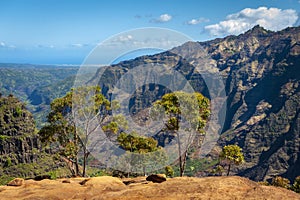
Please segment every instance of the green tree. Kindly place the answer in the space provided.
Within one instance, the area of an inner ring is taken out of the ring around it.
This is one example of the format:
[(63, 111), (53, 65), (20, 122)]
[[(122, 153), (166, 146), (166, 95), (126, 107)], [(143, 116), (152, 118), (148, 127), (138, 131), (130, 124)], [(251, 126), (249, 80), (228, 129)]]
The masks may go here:
[[(210, 115), (210, 106), (209, 99), (205, 97), (199, 93), (188, 93), (180, 91), (166, 94), (159, 100), (154, 103), (154, 107), (152, 111), (152, 116), (162, 117), (165, 125), (164, 131), (168, 132), (175, 135), (177, 142), (179, 161), (180, 176), (183, 176), (184, 172), (189, 149), (191, 145), (196, 134), (204, 134), (203, 130)], [(188, 122), (189, 126), (180, 127), (181, 124), (186, 124)], [(181, 146), (184, 144), (186, 146)]]
[(244, 156), (242, 152), (242, 149), (237, 145), (226, 145), (225, 147), (224, 145), (222, 152), (220, 153), (220, 157), (221, 159), (226, 161), (228, 164), (227, 176), (229, 176), (230, 170), (231, 170), (231, 166), (232, 164), (239, 165), (243, 163), (244, 161)]
[(137, 168), (141, 168), (144, 175), (146, 174), (146, 167), (150, 168), (152, 163), (160, 162), (160, 163), (165, 161), (166, 160), (166, 156), (163, 150), (159, 147), (158, 148), (158, 143), (155, 139), (151, 137), (139, 136), (137, 133), (133, 132), (129, 134), (123, 132), (118, 136), (117, 140), (121, 148), (128, 152), (130, 152), (130, 154), (125, 154), (125, 156), (129, 161), (132, 169), (136, 167), (136, 171), (142, 171)]
[(122, 148), (127, 151), (139, 153), (146, 153), (151, 152), (157, 150), (158, 147), (157, 146), (158, 142), (154, 139), (150, 137), (144, 137), (140, 136), (136, 133), (132, 132), (134, 133), (128, 134), (123, 132), (118, 136), (117, 140)]
[[(63, 160), (67, 162), (70, 169), (73, 175), (76, 176), (80, 175), (78, 159), (80, 150), (83, 152), (83, 164), (82, 176), (85, 176), (86, 172), (87, 160), (90, 153), (87, 148), (90, 135), (96, 131), (100, 127), (105, 125), (104, 122), (110, 116), (111, 106), (110, 102), (102, 94), (99, 86), (87, 86), (72, 89), (63, 97), (55, 99), (51, 104), (51, 110), (47, 118), (48, 124), (40, 130), (39, 134), (43, 143), (50, 143), (52, 146), (56, 144), (56, 148)], [(106, 122), (106, 126), (110, 125)]]

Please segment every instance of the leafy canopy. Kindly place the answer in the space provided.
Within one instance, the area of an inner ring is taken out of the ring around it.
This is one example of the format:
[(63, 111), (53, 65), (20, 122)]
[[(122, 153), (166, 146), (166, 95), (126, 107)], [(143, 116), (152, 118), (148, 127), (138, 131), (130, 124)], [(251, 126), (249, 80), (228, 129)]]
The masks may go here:
[(156, 101), (154, 104), (154, 108), (152, 112), (152, 116), (162, 117), (162, 113), (167, 115), (167, 120), (165, 124), (168, 131), (169, 130), (175, 130), (173, 131), (179, 130), (181, 121), (185, 121), (189, 122), (193, 130), (201, 131), (205, 126), (208, 119), (210, 115), (210, 108), (209, 99), (205, 97), (201, 94), (197, 92), (193, 93), (188, 93), (180, 91), (175, 91), (177, 92), (169, 93), (164, 95), (161, 100)]
[(226, 145), (228, 146), (224, 146), (222, 151), (220, 155), (220, 158), (223, 159), (229, 160), (229, 161), (234, 163), (234, 164), (238, 165), (244, 162), (244, 156), (242, 152), (242, 150), (239, 146), (235, 145)]

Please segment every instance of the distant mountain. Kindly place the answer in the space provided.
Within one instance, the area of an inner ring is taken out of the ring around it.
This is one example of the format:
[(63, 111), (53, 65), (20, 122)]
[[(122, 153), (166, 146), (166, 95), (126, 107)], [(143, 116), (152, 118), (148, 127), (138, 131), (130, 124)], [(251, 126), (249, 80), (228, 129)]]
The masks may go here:
[(19, 98), (21, 101), (26, 102), (28, 108), (33, 114), (39, 128), (45, 120), (45, 116), (46, 116), (49, 109), (50, 102), (55, 98), (59, 97), (65, 94), (73, 85), (74, 76), (77, 72), (79, 68), (78, 66), (64, 66), (42, 65), (20, 64), (12, 64), (0, 63), (0, 91), (3, 95), (7, 95), (12, 94)]
[[(207, 52), (210, 57), (211, 64), (216, 66), (224, 80), (225, 90), (228, 97), (226, 118), (219, 146), (235, 143), (242, 147), (245, 157), (246, 163), (235, 172), (241, 175), (246, 176), (254, 180), (265, 180), (278, 175), (286, 177), (292, 180), (300, 174), (300, 141), (299, 137), (300, 129), (300, 27), (295, 27), (276, 32), (266, 30), (259, 26), (255, 26), (254, 28), (238, 36), (230, 36), (205, 42), (189, 42), (173, 49), (173, 50), (150, 56), (144, 56), (107, 67), (105, 71), (101, 68), (91, 81), (95, 81), (103, 88), (103, 92), (109, 97), (113, 95), (112, 91), (116, 84), (121, 81), (125, 90), (129, 91), (137, 85), (130, 79), (125, 81), (121, 79), (129, 70), (141, 65), (154, 64), (171, 67), (188, 79), (195, 90), (200, 92), (209, 97), (209, 91), (201, 74), (195, 70), (191, 62), (198, 62), (201, 57), (201, 52)], [(130, 99), (129, 110), (133, 116), (141, 112), (164, 94), (169, 92), (168, 88), (158, 84), (145, 84), (134, 92)], [(167, 79), (174, 77), (170, 72), (160, 73)], [(191, 55), (191, 59), (178, 56), (183, 54)], [(152, 76), (149, 72), (146, 78), (150, 80)]]

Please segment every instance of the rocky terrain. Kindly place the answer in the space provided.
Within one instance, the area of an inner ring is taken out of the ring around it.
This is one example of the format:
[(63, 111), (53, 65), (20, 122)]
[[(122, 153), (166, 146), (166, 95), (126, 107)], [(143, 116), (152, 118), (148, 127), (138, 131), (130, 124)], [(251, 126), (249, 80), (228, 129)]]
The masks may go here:
[[(295, 200), (300, 199), (300, 195), (286, 189), (272, 186), (264, 186), (245, 178), (235, 176), (231, 177), (217, 177), (197, 178), (185, 177), (171, 178), (162, 183), (155, 183), (147, 181), (145, 177), (140, 177), (132, 179), (122, 179), (106, 176), (87, 179), (79, 178), (34, 181), (34, 180), (19, 181), (21, 186), (0, 186), (0, 193), (1, 199), (26, 199), (30, 200), (47, 199), (76, 199), (105, 200), (109, 199), (122, 200), (164, 199), (168, 200), (195, 199), (220, 199), (224, 200), (237, 199), (265, 199), (280, 200), (284, 199)], [(128, 182), (131, 181), (131, 184), (123, 184)]]

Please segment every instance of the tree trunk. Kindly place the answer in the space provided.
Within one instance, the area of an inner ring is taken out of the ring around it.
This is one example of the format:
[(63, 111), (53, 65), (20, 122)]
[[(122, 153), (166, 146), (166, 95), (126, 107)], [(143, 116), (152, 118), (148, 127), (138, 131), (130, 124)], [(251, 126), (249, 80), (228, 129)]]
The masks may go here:
[[(75, 166), (75, 176), (79, 176), (79, 171), (78, 156), (78, 152), (77, 150), (75, 157), (75, 164), (74, 162)], [(78, 138), (76, 129), (75, 128), (74, 137), (74, 144), (76, 148), (78, 145)]]
[(230, 172), (231, 166), (231, 162), (230, 161), (228, 168), (227, 175), (228, 177)]
[(180, 172), (180, 177), (182, 177), (184, 173), (184, 170), (182, 164), (182, 157), (180, 154), (179, 158)]
[(83, 165), (83, 171), (82, 176), (85, 177), (86, 175), (87, 160), (87, 159), (89, 155), (89, 151), (88, 153), (86, 149), (84, 150)]
[(79, 168), (78, 159), (76, 155), (76, 159), (74, 165), (75, 163), (75, 177), (79, 176)]
[(187, 156), (188, 150), (189, 149), (186, 149), (184, 155), (182, 159), (182, 177), (184, 174), (186, 163)]
[(176, 130), (176, 134), (178, 139), (177, 138), (178, 148), (179, 162), (180, 173), (180, 177), (182, 177), (184, 173), (183, 158), (182, 160), (181, 149), (181, 145), (179, 135), (177, 131)]
[(187, 156), (188, 152), (188, 148), (185, 149), (187, 150), (185, 150), (183, 155), (181, 154), (182, 148), (181, 150), (181, 145), (179, 137), (179, 134), (177, 133), (178, 140), (178, 144), (179, 158), (180, 175), (181, 178), (184, 174), (186, 163)]

